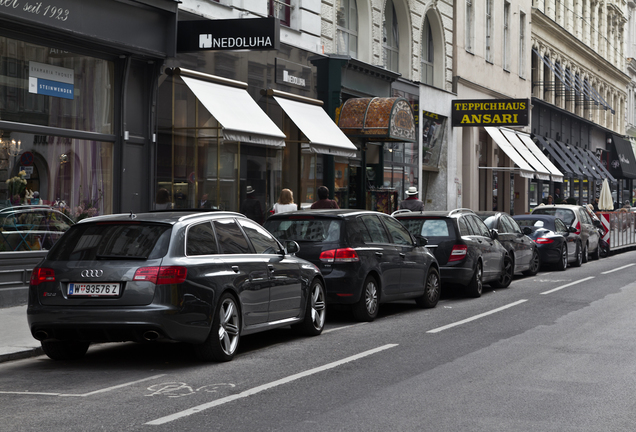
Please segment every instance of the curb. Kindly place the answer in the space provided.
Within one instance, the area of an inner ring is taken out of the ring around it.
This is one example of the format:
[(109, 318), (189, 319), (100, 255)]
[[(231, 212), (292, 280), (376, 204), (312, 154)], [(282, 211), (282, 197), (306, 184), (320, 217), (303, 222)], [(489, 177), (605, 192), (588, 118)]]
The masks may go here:
[(33, 347), (35, 348), (25, 349), (9, 353), (0, 354), (0, 363), (6, 362), (14, 360), (24, 359), (39, 356), (44, 354), (44, 353), (41, 347)]

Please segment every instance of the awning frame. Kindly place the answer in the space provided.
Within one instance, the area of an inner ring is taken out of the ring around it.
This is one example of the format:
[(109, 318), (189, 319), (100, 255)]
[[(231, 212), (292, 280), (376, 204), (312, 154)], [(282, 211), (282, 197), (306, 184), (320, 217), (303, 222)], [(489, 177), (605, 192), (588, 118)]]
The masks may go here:
[(487, 126), (485, 129), (492, 139), (497, 145), (511, 160), (518, 167), (520, 176), (527, 178), (534, 178), (535, 171), (525, 160), (497, 127), (491, 127)]
[(519, 154), (524, 158), (535, 171), (535, 175), (537, 179), (549, 181), (550, 179), (550, 172), (532, 153), (518, 136), (517, 131), (501, 127), (500, 130)]
[(547, 168), (550, 173), (551, 180), (555, 182), (562, 182), (564, 177), (563, 173), (562, 173), (538, 147), (532, 139), (530, 135), (522, 132), (517, 132), (517, 135), (526, 146), (543, 165), (543, 166)]

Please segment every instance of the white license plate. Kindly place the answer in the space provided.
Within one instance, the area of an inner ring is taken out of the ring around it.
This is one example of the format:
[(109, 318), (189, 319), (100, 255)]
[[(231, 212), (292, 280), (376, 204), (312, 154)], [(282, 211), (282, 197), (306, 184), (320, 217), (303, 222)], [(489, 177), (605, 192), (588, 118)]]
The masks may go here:
[(103, 297), (108, 297), (119, 296), (120, 292), (120, 283), (102, 284), (88, 284), (70, 283), (68, 287), (68, 296), (80, 296)]

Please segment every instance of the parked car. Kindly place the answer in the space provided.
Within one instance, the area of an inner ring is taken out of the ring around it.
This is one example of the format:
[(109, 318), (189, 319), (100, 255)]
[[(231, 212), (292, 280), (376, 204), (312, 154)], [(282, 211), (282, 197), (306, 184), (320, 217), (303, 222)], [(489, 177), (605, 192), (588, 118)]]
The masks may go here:
[(510, 285), (513, 275), (513, 263), (506, 250), (497, 239), (499, 234), (494, 230), (489, 230), (480, 218), (471, 209), (456, 209), (451, 211), (440, 211), (408, 212), (396, 214), (396, 218), (405, 225), (412, 234), (425, 237), (428, 241), (427, 247), (433, 249), (441, 270), (442, 283), (458, 284), (466, 288), (467, 294), (473, 297), (481, 297), (483, 290), (483, 283), (489, 283), (492, 287), (505, 288)]
[(556, 266), (558, 270), (566, 270), (568, 263), (572, 263), (572, 266), (577, 267), (581, 266), (583, 254), (582, 241), (580, 235), (576, 234), (576, 229), (573, 227), (567, 227), (563, 221), (555, 216), (538, 214), (533, 214), (527, 215), (516, 215), (512, 217), (522, 228), (525, 234), (532, 238), (536, 244), (539, 251), (541, 263), (545, 265), (551, 264)]
[(86, 219), (75, 225), (57, 242), (44, 259), (33, 271), (30, 283), (27, 316), (32, 336), (41, 341), (44, 352), (52, 359), (69, 359), (84, 356), (91, 342), (174, 340), (193, 344), (199, 357), (204, 360), (230, 361), (235, 355), (242, 335), (288, 325), (305, 334), (320, 335), (326, 318), (324, 280), (316, 266), (295, 256), (299, 245), (288, 240), (284, 247), (261, 226), (238, 213), (216, 212), (169, 211), (140, 214), (120, 214)]
[(0, 251), (22, 251), (49, 250), (57, 241), (74, 223), (71, 219), (61, 212), (48, 206), (32, 205), (22, 205), (20, 206), (7, 207), (0, 209)]
[(585, 207), (577, 205), (561, 204), (553, 205), (540, 206), (533, 209), (532, 214), (537, 214), (552, 215), (559, 218), (568, 226), (574, 227), (576, 234), (580, 236), (583, 247), (582, 257), (584, 263), (588, 261), (589, 256), (596, 260), (600, 258), (600, 245), (599, 243), (600, 237)]
[(309, 210), (271, 215), (264, 226), (282, 242), (292, 240), (301, 244), (299, 256), (317, 265), (325, 278), (327, 304), (351, 304), (354, 317), (360, 321), (373, 321), (377, 316), (380, 303), (413, 298), (419, 307), (433, 308), (439, 300), (441, 288), (438, 265), (433, 255), (425, 246), (425, 238), (416, 239), (394, 218), (383, 213), (369, 211), (336, 209), (332, 210)]
[(540, 267), (540, 257), (536, 245), (531, 238), (524, 234), (519, 226), (513, 218), (506, 213), (493, 211), (481, 211), (475, 213), (481, 218), (489, 229), (495, 229), (498, 234), (498, 239), (507, 251), (513, 262), (514, 273), (522, 273), (529, 276), (536, 275)]

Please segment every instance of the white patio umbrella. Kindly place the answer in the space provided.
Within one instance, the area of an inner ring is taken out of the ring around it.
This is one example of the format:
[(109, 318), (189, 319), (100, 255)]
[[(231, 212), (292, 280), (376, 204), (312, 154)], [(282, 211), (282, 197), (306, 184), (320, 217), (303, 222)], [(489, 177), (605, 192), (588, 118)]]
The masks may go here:
[(601, 211), (612, 211), (614, 208), (612, 196), (608, 180), (604, 178), (601, 190), (599, 197), (599, 202), (598, 206)]

